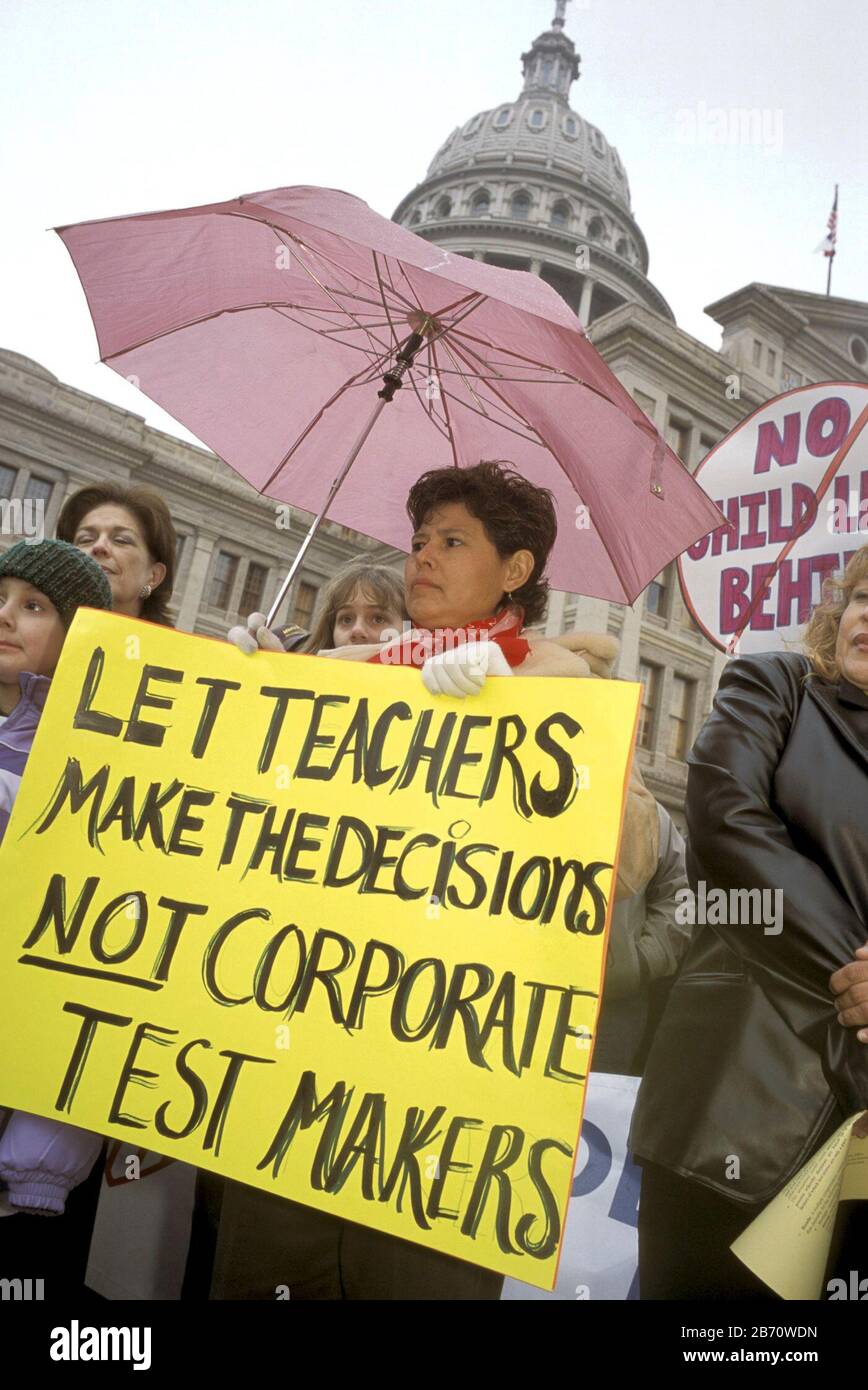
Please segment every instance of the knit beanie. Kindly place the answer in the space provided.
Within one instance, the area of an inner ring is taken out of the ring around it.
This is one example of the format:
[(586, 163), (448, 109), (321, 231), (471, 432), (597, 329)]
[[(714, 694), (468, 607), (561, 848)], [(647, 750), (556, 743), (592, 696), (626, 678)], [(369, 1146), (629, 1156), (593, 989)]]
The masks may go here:
[(108, 579), (97, 563), (87, 554), (67, 542), (51, 539), (35, 543), (20, 541), (0, 556), (0, 579), (7, 577), (23, 580), (42, 592), (54, 605), (65, 627), (69, 627), (77, 608), (82, 605), (107, 610), (112, 609), (112, 594)]

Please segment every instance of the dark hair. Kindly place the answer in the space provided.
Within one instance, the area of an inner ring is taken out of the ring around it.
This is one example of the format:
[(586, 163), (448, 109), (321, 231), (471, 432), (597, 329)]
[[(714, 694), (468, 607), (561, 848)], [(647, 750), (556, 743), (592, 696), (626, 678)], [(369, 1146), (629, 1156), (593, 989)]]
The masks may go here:
[(55, 532), (59, 539), (72, 543), (84, 517), (98, 506), (115, 505), (124, 508), (134, 516), (142, 528), (148, 551), (155, 561), (163, 564), (166, 569), (165, 577), (142, 604), (142, 618), (158, 624), (173, 626), (167, 610), (174, 586), (176, 555), (176, 536), (168, 508), (162, 497), (155, 491), (146, 487), (125, 487), (108, 482), (82, 487), (68, 498), (61, 510)]
[(525, 624), (533, 624), (543, 616), (550, 588), (543, 572), (557, 534), (557, 523), (551, 492), (527, 481), (507, 460), (485, 461), (468, 468), (454, 467), (432, 470), (422, 475), (410, 489), (406, 507), (415, 531), (419, 530), (433, 510), (453, 502), (463, 503), (470, 514), (482, 522), (486, 535), (504, 560), (522, 548), (531, 551), (535, 567), (527, 582), (512, 594), (511, 600), (523, 609)]

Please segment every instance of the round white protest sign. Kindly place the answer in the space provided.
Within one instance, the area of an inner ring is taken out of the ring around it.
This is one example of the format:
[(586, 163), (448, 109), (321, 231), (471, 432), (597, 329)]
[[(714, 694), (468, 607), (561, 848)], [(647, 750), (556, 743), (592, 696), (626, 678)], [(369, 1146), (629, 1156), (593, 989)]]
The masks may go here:
[(677, 563), (685, 603), (709, 640), (722, 649), (745, 653), (783, 649), (799, 637), (828, 575), (842, 569), (853, 552), (868, 544), (868, 385), (852, 382), (827, 382), (794, 389), (762, 405), (732, 430), (701, 463), (695, 476), (726, 517), (727, 523), (686, 550)]

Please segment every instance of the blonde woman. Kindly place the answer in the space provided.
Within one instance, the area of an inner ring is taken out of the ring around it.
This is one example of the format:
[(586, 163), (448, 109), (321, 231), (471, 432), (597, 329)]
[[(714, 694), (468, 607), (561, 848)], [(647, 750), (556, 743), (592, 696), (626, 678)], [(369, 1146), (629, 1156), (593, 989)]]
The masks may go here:
[[(857, 954), (868, 938), (868, 546), (851, 557), (842, 579), (830, 585), (806, 630), (803, 653), (777, 652), (734, 659), (723, 672), (713, 710), (689, 755), (687, 871), (694, 892), (723, 890), (728, 910), (698, 925), (650, 1053), (634, 1119), (630, 1146), (644, 1168), (639, 1223), (640, 1296), (653, 1299), (774, 1298), (731, 1252), (730, 1244), (843, 1122), (868, 1108), (868, 1050), (859, 1039), (857, 1016), (841, 1021), (830, 983), (831, 975), (863, 997), (852, 977), (865, 963)], [(868, 1237), (865, 1202), (855, 1207), (840, 1259), (847, 1269)], [(863, 1114), (856, 1133), (867, 1132)]]

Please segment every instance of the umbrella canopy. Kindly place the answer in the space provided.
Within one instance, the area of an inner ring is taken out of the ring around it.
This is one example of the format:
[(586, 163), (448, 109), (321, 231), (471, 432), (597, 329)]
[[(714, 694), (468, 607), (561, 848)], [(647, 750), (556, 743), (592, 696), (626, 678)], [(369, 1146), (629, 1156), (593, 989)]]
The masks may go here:
[(181, 422), (262, 493), (315, 513), (322, 509), (342, 462), (376, 400), (376, 388), (408, 338), (421, 345), (399, 391), (384, 411), (329, 507), (329, 518), (404, 550), (410, 540), (405, 501), (410, 484), (428, 468), (475, 465), (482, 457), (509, 460), (530, 480), (553, 491), (558, 515), (558, 537), (547, 572), (554, 587), (629, 604), (672, 558), (724, 520), (586, 338), (578, 320), (554, 289), (530, 273), (504, 270), (442, 250), (373, 212), (362, 200), (337, 190), (292, 186), (193, 208), (131, 216), (57, 228), (79, 273), (96, 329), (101, 359)]

